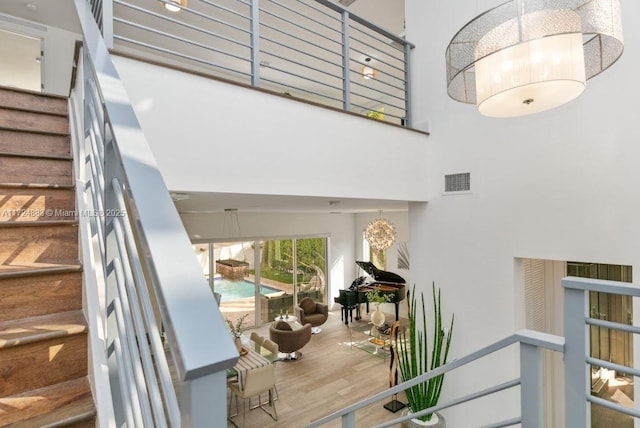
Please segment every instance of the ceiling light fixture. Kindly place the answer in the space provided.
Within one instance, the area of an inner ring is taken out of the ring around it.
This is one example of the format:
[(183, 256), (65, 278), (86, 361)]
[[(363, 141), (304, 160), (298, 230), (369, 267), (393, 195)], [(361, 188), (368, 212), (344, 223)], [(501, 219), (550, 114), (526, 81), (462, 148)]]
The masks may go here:
[(372, 58), (368, 57), (364, 59), (367, 64), (368, 65), (364, 65), (361, 69), (361, 71), (363, 79), (375, 79), (377, 73), (375, 69), (370, 66), (371, 59)]
[(478, 16), (466, 25), (453, 37), (446, 50), (448, 95), (452, 98), (463, 103), (477, 104), (480, 114), (493, 117), (510, 117), (531, 114), (554, 108), (572, 100), (582, 93), (587, 80), (599, 74), (618, 60), (624, 50), (620, 0), (560, 0), (551, 2), (544, 0), (510, 0)]
[(371, 247), (378, 250), (385, 250), (392, 246), (395, 241), (396, 235), (396, 231), (394, 226), (388, 220), (381, 218), (382, 211), (379, 211), (380, 217), (372, 221), (365, 229), (365, 238)]
[(174, 12), (178, 12), (187, 7), (187, 0), (167, 0), (162, 2), (165, 8), (169, 11)]

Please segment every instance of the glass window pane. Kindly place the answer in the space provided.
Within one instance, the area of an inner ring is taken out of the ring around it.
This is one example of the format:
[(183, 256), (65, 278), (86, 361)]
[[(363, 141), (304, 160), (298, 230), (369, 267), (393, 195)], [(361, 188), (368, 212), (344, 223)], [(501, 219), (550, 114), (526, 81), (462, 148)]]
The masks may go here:
[(261, 294), (260, 301), (260, 318), (262, 323), (272, 322), (280, 313), (293, 315), (293, 292), (294, 288), (293, 263), (293, 241), (289, 239), (283, 240), (271, 240), (261, 241), (260, 246), (260, 282), (263, 289), (268, 288)]
[(325, 303), (326, 289), (326, 238), (307, 238), (296, 240), (296, 258), (298, 278), (297, 285), (297, 302), (301, 301), (304, 297), (310, 297), (315, 301)]

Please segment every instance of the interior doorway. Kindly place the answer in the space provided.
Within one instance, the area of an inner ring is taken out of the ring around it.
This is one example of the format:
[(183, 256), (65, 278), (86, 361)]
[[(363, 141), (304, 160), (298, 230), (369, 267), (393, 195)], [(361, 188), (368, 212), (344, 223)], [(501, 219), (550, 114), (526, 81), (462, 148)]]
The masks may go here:
[[(632, 333), (596, 326), (590, 326), (590, 353), (592, 357), (629, 367), (633, 367), (633, 337)], [(591, 394), (628, 407), (633, 407), (634, 397), (633, 376), (624, 372), (591, 365)], [(633, 320), (632, 297), (598, 292), (590, 292), (589, 299), (590, 317), (622, 324), (631, 325)], [(567, 274), (571, 276), (627, 282), (632, 282), (632, 266), (577, 262), (567, 262)], [(607, 428), (613, 426), (621, 428), (633, 428), (633, 418), (605, 408), (599, 405), (591, 404), (591, 428)]]
[(2, 60), (0, 63), (0, 85), (41, 92), (43, 83), (42, 72), (43, 59), (42, 55), (43, 47), (42, 39), (0, 29), (0, 57)]
[[(566, 276), (572, 276), (628, 282), (632, 282), (632, 267), (628, 266), (585, 262), (531, 259), (517, 259), (516, 270), (520, 272), (523, 308), (522, 327), (562, 336), (564, 335), (564, 296), (561, 279)], [(572, 411), (564, 408), (564, 366), (562, 355), (554, 352), (545, 351), (543, 361), (544, 369), (545, 427), (563, 426), (565, 410)], [(592, 357), (633, 368), (633, 341), (632, 334), (593, 325), (590, 329), (590, 353)], [(633, 377), (619, 371), (607, 370), (601, 367), (592, 367), (592, 394), (624, 406), (634, 407), (634, 392)], [(592, 317), (623, 324), (631, 324), (633, 320), (632, 299), (624, 296), (590, 292), (590, 313)], [(591, 428), (633, 428), (633, 417), (593, 404), (591, 404)]]

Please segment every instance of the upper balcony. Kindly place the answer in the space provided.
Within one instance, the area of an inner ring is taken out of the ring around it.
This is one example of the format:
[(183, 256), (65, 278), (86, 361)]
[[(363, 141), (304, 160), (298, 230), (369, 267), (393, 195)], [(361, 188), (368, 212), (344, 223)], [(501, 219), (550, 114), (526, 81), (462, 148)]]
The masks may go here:
[[(113, 0), (113, 10), (96, 5), (93, 9), (107, 41), (112, 40), (116, 64), (169, 188), (176, 191), (335, 197), (405, 201), (425, 201), (426, 160), (426, 133), (410, 131), (408, 60), (412, 45), (400, 37), (355, 15), (338, 4), (325, 0), (191, 0), (174, 5), (175, 13), (164, 8), (169, 0)], [(257, 180), (246, 171), (269, 171)], [(376, 176), (376, 186), (364, 185)], [(384, 171), (383, 181), (376, 174)]]
[(404, 126), (411, 126), (408, 62), (412, 44), (403, 38), (404, 1), (383, 5), (368, 1), (367, 8), (387, 15), (386, 24), (396, 28), (387, 30), (353, 13), (342, 5), (352, 1), (306, 0), (113, 0), (112, 5), (105, 1), (93, 1), (96, 18), (101, 24), (105, 38), (115, 52), (155, 63), (255, 87), (278, 94)]

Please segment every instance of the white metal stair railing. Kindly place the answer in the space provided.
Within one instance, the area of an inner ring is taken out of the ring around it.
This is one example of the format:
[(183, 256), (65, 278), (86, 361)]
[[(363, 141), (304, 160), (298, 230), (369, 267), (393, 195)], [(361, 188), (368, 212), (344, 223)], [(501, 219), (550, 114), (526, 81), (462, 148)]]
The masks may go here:
[(380, 423), (373, 428), (381, 428), (390, 427), (414, 418), (448, 408), (511, 388), (520, 385), (521, 407), (521, 416), (498, 422), (485, 426), (494, 428), (510, 426), (521, 424), (522, 428), (538, 427), (542, 426), (543, 418), (542, 383), (542, 350), (546, 349), (562, 353), (564, 349), (564, 338), (531, 330), (523, 330), (517, 333), (459, 359), (453, 361), (413, 379), (398, 385), (322, 418), (310, 423), (307, 428), (319, 427), (341, 417), (343, 428), (354, 428), (356, 411), (376, 402), (386, 399), (413, 386), (485, 357), (509, 346), (516, 344), (520, 344), (520, 377), (504, 383), (490, 387), (481, 391), (458, 398), (418, 412)]
[[(83, 255), (86, 309), (90, 330), (92, 377), (100, 427), (124, 426), (137, 427), (222, 426), (226, 424), (226, 371), (239, 358), (213, 296), (194, 256), (190, 243), (115, 69), (87, 2), (75, 0), (84, 36), (82, 56), (77, 59), (76, 82), (70, 98), (70, 113), (80, 227)], [(175, 391), (161, 336), (164, 331), (176, 367), (179, 391)]]
[(640, 335), (640, 327), (592, 318), (590, 314), (589, 296), (590, 292), (606, 293), (627, 296), (640, 297), (640, 287), (628, 283), (573, 277), (567, 277), (562, 280), (564, 291), (565, 316), (564, 325), (566, 338), (565, 361), (565, 417), (566, 427), (591, 427), (591, 404), (596, 404), (623, 414), (639, 419), (640, 413), (636, 408), (629, 408), (590, 394), (591, 384), (590, 366), (595, 365), (631, 375), (635, 378), (640, 377), (640, 370), (634, 367), (629, 367), (591, 357), (588, 353), (590, 346), (590, 326), (598, 326)]

